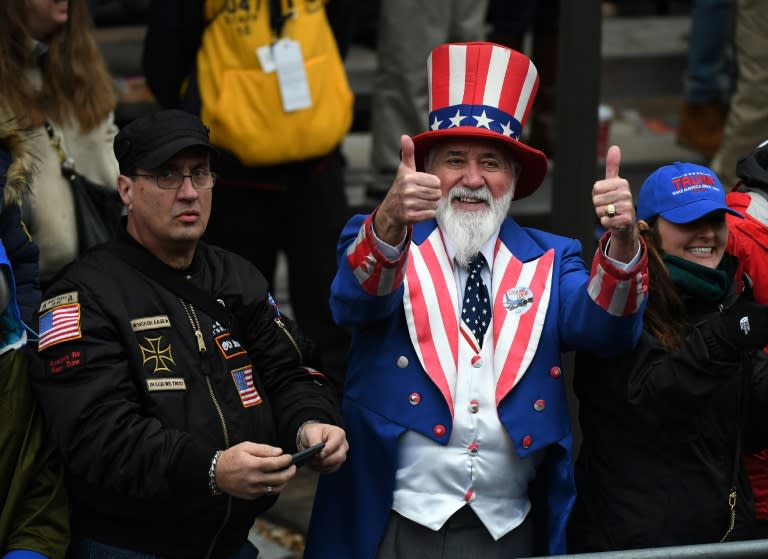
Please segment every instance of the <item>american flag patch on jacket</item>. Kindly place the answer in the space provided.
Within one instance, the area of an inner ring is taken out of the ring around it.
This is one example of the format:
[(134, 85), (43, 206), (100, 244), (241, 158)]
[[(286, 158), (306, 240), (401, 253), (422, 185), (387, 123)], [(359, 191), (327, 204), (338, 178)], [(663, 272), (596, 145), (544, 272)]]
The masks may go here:
[(82, 338), (80, 326), (80, 303), (61, 305), (52, 309), (39, 317), (39, 340), (38, 351), (41, 351), (48, 347), (62, 342)]
[(254, 385), (252, 369), (250, 365), (231, 372), (241, 400), (244, 407), (251, 407), (260, 404), (262, 400)]

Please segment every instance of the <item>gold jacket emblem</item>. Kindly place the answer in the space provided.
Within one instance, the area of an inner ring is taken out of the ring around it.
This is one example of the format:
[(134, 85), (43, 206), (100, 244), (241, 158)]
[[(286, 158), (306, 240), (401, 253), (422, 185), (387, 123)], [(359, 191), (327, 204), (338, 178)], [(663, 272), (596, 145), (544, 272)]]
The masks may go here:
[(149, 345), (149, 347), (139, 344), (142, 355), (142, 364), (145, 365), (150, 362), (153, 362), (154, 374), (164, 371), (172, 372), (172, 370), (168, 365), (176, 365), (172, 355), (172, 349), (170, 344), (163, 348), (160, 347), (162, 336), (154, 338), (144, 338)]

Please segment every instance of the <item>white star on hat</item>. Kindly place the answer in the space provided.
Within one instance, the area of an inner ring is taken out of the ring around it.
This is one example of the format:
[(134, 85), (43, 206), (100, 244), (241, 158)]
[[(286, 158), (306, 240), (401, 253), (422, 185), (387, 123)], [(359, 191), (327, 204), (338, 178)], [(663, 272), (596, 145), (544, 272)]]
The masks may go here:
[(457, 109), (457, 114), (453, 117), (448, 117), (451, 122), (450, 128), (451, 127), (456, 127), (460, 126), (461, 121), (467, 117), (461, 115), (460, 113), (460, 109)]
[(494, 120), (490, 119), (486, 116), (486, 112), (484, 109), (481, 116), (475, 117), (475, 118), (477, 122), (477, 127), (486, 127), (484, 128), (490, 129), (490, 123), (494, 122)]

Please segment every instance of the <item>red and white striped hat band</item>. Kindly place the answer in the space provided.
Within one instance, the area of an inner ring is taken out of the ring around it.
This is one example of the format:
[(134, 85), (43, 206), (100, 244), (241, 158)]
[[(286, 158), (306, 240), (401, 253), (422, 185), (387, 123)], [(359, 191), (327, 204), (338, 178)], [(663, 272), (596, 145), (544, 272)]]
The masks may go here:
[(428, 130), (413, 136), (417, 169), (423, 170), (429, 152), (437, 143), (445, 141), (486, 140), (501, 142), (510, 150), (520, 167), (513, 199), (517, 200), (525, 197), (537, 190), (547, 173), (548, 161), (544, 153), (519, 141), (539, 85), (537, 70), (531, 61), (523, 54), (503, 46), (487, 42), (442, 44), (433, 50), (428, 59), (429, 113)]
[(473, 126), (490, 130), (518, 140), (526, 121), (538, 87), (538, 77), (536, 68), (526, 56), (505, 47), (488, 43), (445, 44), (432, 51), (427, 64), (427, 72), (430, 95), (429, 100), (429, 130), (437, 130), (461, 126)]

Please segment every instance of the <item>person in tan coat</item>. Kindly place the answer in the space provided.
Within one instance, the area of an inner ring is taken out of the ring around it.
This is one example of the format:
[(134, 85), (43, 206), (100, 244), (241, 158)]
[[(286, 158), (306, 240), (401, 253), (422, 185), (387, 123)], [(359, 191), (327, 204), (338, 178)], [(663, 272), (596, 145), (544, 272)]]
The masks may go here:
[[(27, 225), (40, 250), (40, 277), (45, 284), (62, 268), (78, 257), (78, 241), (75, 209), (70, 187), (61, 172), (61, 157), (53, 144), (58, 140), (66, 157), (71, 158), (77, 170), (94, 182), (116, 190), (118, 167), (112, 149), (112, 142), (117, 130), (113, 120), (115, 100), (111, 79), (97, 45), (84, 0), (61, 2), (49, 0), (9, 0), (0, 4), (0, 119), (16, 118), (21, 126), (35, 130), (29, 145), (39, 171), (30, 186), (31, 192), (25, 205)], [(46, 123), (50, 124), (52, 138), (46, 130)]]

